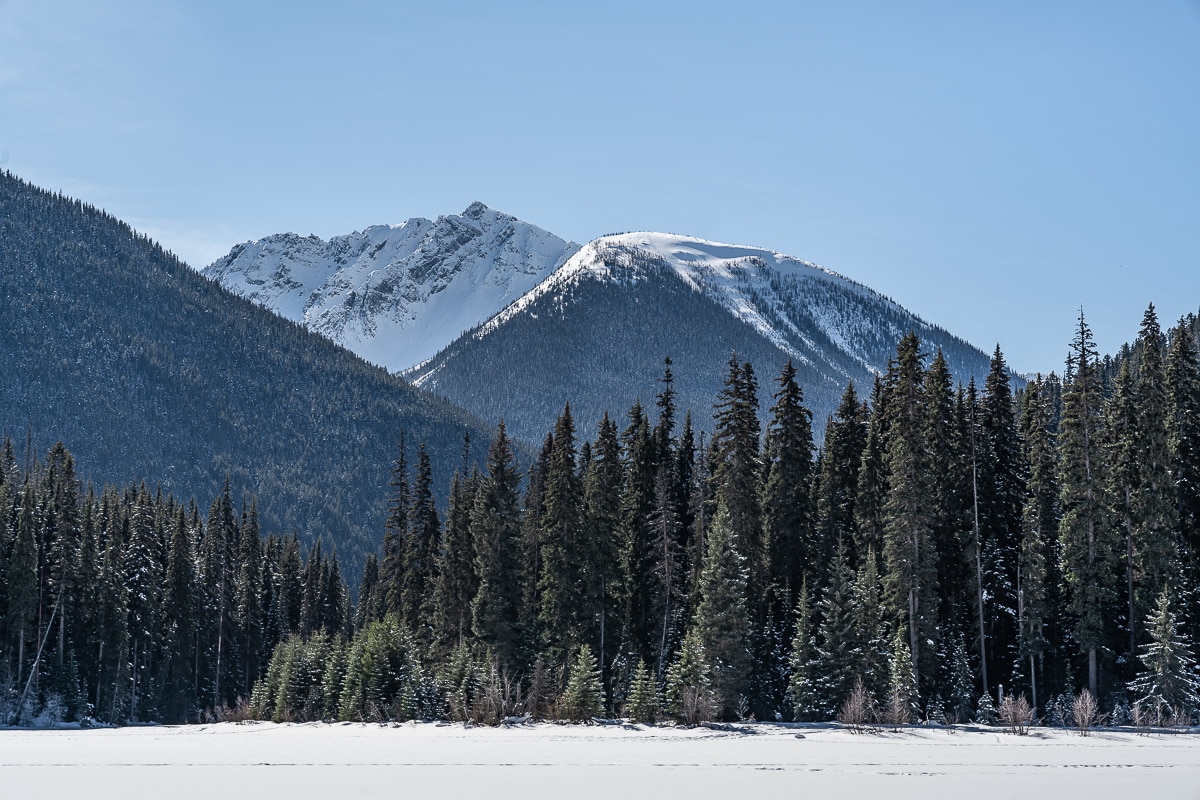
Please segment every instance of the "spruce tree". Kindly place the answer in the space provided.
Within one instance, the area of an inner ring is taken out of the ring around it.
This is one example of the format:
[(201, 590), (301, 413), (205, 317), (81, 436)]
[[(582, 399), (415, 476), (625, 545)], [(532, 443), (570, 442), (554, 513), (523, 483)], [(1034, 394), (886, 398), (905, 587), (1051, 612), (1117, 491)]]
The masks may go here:
[(434, 593), (434, 619), (438, 634), (438, 639), (444, 649), (462, 646), (471, 632), (471, 604), (478, 590), (475, 562), (474, 543), (471, 533), (470, 522), (478, 481), (477, 476), (466, 476), (455, 473), (452, 481), (446, 520), (439, 554)]
[(812, 604), (809, 597), (807, 584), (803, 584), (795, 612), (794, 634), (789, 658), (790, 674), (788, 694), (792, 707), (792, 713), (794, 721), (818, 721), (824, 718), (827, 712), (822, 703), (821, 672), (821, 665), (815, 635)]
[(603, 693), (599, 667), (590, 646), (585, 644), (580, 648), (575, 660), (571, 665), (568, 681), (560, 702), (561, 717), (573, 722), (589, 722), (603, 712)]
[(408, 467), (405, 432), (401, 429), (397, 449), (397, 457), (392, 468), (389, 484), (391, 489), (385, 526), (380, 581), (386, 613), (400, 613), (403, 606), (406, 540), (411, 508), (411, 495), (408, 479)]
[(763, 458), (764, 472), (762, 507), (766, 563), (759, 573), (765, 581), (756, 585), (772, 593), (774, 617), (782, 618), (795, 607), (801, 584), (807, 580), (815, 584), (819, 578), (817, 566), (827, 561), (831, 543), (818, 538), (812, 504), (813, 448), (811, 413), (803, 404), (803, 393), (796, 381), (796, 370), (789, 359), (780, 374), (765, 438)]
[(520, 666), (520, 647), (519, 612), (521, 596), (521, 583), (517, 558), (520, 528), (518, 488), (519, 478), (504, 424), (500, 422), (488, 452), (486, 476), (482, 479), (471, 516), (470, 527), (476, 555), (476, 572), (479, 577), (478, 590), (472, 602), (472, 629), (479, 640), (492, 650), (501, 669), (514, 669)]
[(854, 580), (852, 598), (852, 612), (854, 619), (854, 634), (857, 638), (860, 657), (855, 673), (861, 677), (865, 688), (873, 697), (883, 697), (887, 689), (889, 640), (890, 633), (889, 612), (884, 600), (884, 590), (877, 564), (878, 558), (871, 548), (861, 557), (861, 563)]
[(639, 659), (631, 684), (629, 698), (625, 709), (626, 715), (632, 721), (648, 725), (654, 725), (660, 720), (662, 703), (656, 680), (650, 670), (646, 666), (645, 662)]
[(749, 634), (750, 626), (746, 603), (747, 570), (745, 565), (746, 559), (737, 549), (734, 538), (732, 516), (722, 501), (718, 507), (708, 539), (705, 561), (700, 580), (700, 598), (692, 625), (699, 645), (703, 652), (712, 690), (721, 718), (736, 719), (745, 696), (750, 668)]
[(1190, 586), (1200, 588), (1200, 363), (1193, 335), (1185, 319), (1172, 331), (1166, 366), (1166, 376), (1168, 443), (1174, 487), (1175, 513), (1180, 541)]
[(1138, 469), (1138, 484), (1131, 503), (1136, 543), (1132, 551), (1133, 571), (1136, 584), (1130, 620), (1139, 620), (1152, 609), (1161, 594), (1169, 588), (1176, 590), (1180, 573), (1178, 523), (1172, 462), (1169, 444), (1168, 405), (1164, 341), (1153, 306), (1150, 305), (1145, 313), (1138, 339), (1141, 349), (1141, 360), (1135, 386), (1135, 397), (1138, 410), (1135, 423), (1137, 445), (1134, 453)]
[(1073, 619), (1073, 639), (1088, 660), (1088, 688), (1096, 696), (1099, 683), (1099, 656), (1108, 635), (1107, 608), (1114, 598), (1114, 552), (1111, 529), (1105, 511), (1107, 504), (1104, 489), (1105, 466), (1101, 446), (1102, 396), (1096, 352), (1091, 333), (1081, 311), (1077, 331), (1071, 345), (1063, 391), (1063, 408), (1059, 438), (1059, 475), (1061, 515), (1059, 527), (1060, 554), (1063, 577), (1068, 589), (1068, 609)]
[(1024, 394), (1021, 424), (1029, 468), (1027, 491), (1022, 517), (1022, 536), (1019, 555), (1017, 609), (1019, 632), (1019, 657), (1025, 669), (1034, 709), (1038, 708), (1039, 676), (1044, 671), (1044, 658), (1049, 646), (1047, 626), (1054, 616), (1052, 589), (1054, 564), (1052, 547), (1058, 527), (1055, 442), (1049, 428), (1051, 419), (1050, 400), (1045, 394), (1043, 380), (1039, 377), (1029, 383)]
[(583, 620), (591, 625), (585, 631), (585, 640), (596, 644), (600, 670), (605, 676), (622, 638), (620, 607), (620, 551), (618, 531), (621, 520), (620, 498), (623, 472), (616, 424), (604, 413), (584, 479), (584, 549), (592, 569), (583, 573), (579, 601), (584, 607)]
[[(819, 540), (825, 542), (835, 542), (840, 538), (847, 542), (856, 543), (855, 502), (858, 489), (858, 477), (866, 444), (868, 411), (858, 398), (853, 382), (848, 382), (836, 412), (827, 422), (823, 449), (820, 456), (820, 473), (817, 481), (816, 502), (816, 521), (819, 528)], [(852, 551), (852, 556), (857, 560), (861, 554)], [(806, 565), (806, 578), (815, 580), (814, 576), (808, 574)]]
[(887, 424), (886, 403), (887, 390), (878, 375), (873, 387), (870, 410), (858, 473), (857, 490), (854, 503), (855, 526), (856, 532), (854, 552), (861, 553), (873, 548), (879, 554), (884, 553), (884, 506), (888, 492)]
[(912, 671), (919, 685), (934, 678), (937, 636), (936, 550), (932, 535), (931, 510), (929, 506), (930, 468), (924, 446), (923, 381), (920, 347), (916, 336), (910, 332), (900, 342), (893, 371), (893, 380), (886, 407), (888, 438), (887, 458), (890, 488), (884, 506), (884, 554), (886, 566), (886, 584), (890, 603), (903, 619), (912, 660)]
[(1195, 659), (1189, 643), (1181, 636), (1175, 614), (1171, 611), (1172, 601), (1170, 589), (1165, 587), (1159, 597), (1155, 609), (1148, 614), (1145, 625), (1150, 639), (1142, 648), (1139, 658), (1144, 668), (1128, 686), (1136, 704), (1158, 720), (1180, 712), (1184, 720), (1190, 721), (1193, 711), (1200, 706), (1200, 678), (1197, 674)]
[(1018, 653), (1017, 607), (1019, 550), (1027, 471), (1011, 388), (1010, 374), (998, 344), (993, 354), (980, 405), (980, 432), (986, 444), (987, 459), (981, 472), (983, 479), (980, 493), (980, 523), (988, 580), (987, 593), (989, 602), (987, 612), (988, 633), (991, 641), (989, 672), (994, 682), (1011, 684), (1011, 666)]
[(818, 629), (817, 673), (823, 710), (827, 716), (832, 716), (843, 701), (852, 691), (857, 680), (863, 677), (864, 641), (856, 625), (853, 592), (854, 575), (851, 569), (844, 543), (838, 542), (829, 570), (829, 578), (816, 610), (820, 623)]
[(423, 641), (428, 641), (431, 635), (432, 597), (437, 578), (437, 549), (441, 536), (440, 521), (432, 489), (432, 466), (423, 442), (418, 448), (417, 471), (411, 490), (410, 522), (404, 538), (402, 575), (399, 616), (401, 624)]
[(577, 650), (582, 643), (584, 607), (579, 602), (583, 576), (592, 566), (584, 560), (588, 554), (583, 551), (583, 497), (582, 484), (577, 471), (574, 422), (568, 404), (557, 419), (544, 482), (541, 527), (541, 556), (539, 584), (540, 602), (539, 606), (541, 642), (552, 664), (564, 663), (568, 653)]

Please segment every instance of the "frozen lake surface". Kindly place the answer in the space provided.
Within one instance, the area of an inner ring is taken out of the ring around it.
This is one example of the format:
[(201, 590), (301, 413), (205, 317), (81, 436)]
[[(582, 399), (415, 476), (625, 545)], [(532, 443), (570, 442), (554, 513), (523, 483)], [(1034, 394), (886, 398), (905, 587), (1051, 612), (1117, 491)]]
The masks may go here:
[(370, 798), (479, 796), (497, 798), (763, 797), (989, 798), (1077, 797), (1088, 799), (1162, 797), (1200, 799), (1200, 735), (1096, 731), (1086, 738), (1065, 730), (1034, 729), (1024, 738), (987, 728), (909, 729), (856, 735), (842, 729), (757, 724), (728, 730), (598, 726), (522, 725), (509, 728), (471, 728), (448, 724), (228, 724), (86, 730), (0, 730), (0, 785), (4, 797), (173, 798)]

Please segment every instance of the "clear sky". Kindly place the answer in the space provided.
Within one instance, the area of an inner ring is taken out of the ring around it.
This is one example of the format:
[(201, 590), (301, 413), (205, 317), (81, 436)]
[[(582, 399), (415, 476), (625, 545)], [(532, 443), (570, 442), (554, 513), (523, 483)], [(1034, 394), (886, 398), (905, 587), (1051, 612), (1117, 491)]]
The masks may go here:
[(66, 192), (122, 217), (199, 268), (238, 242), (284, 231), (328, 237), (380, 223), (459, 212), (476, 199), (580, 243), (609, 232), (650, 229), (763, 246), (819, 263), (857, 280), (988, 351), (997, 343), (1019, 371), (1060, 370), (1080, 306), (1105, 352), (1134, 337), (1146, 304), (1155, 302), (1164, 325), (1200, 308), (1200, 0), (856, 2), (453, 2), (223, 2), (0, 0), (0, 165), (41, 186)]

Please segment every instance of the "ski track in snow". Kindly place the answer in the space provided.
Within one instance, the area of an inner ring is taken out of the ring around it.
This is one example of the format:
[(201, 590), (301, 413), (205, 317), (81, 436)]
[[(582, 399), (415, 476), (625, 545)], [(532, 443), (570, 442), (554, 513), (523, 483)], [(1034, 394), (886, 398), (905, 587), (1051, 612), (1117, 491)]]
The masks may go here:
[(219, 725), (143, 727), (95, 730), (0, 730), (0, 785), (9, 797), (203, 798), (232, 791), (235, 796), (313, 798), (481, 795), (512, 798), (713, 797), (754, 794), (765, 796), (925, 798), (949, 794), (973, 799), (1052, 797), (1127, 798), (1148, 790), (1161, 797), (1200, 799), (1200, 740), (1197, 736), (1099, 731), (1086, 738), (1065, 730), (1034, 729), (1026, 738), (991, 729), (909, 729), (857, 735), (835, 727), (760, 724), (728, 730), (598, 726), (523, 725), (511, 728), (485, 728), (439, 723), (408, 723), (403, 725), (228, 723)]

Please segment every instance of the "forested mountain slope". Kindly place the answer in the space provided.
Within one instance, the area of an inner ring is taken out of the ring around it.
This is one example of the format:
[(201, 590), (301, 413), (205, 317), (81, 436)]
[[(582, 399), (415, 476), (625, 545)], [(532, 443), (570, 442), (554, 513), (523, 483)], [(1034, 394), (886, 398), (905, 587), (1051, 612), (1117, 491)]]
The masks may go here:
[(765, 385), (790, 358), (819, 430), (833, 412), (849, 380), (866, 396), (876, 374), (884, 371), (898, 341), (907, 331), (915, 331), (930, 354), (941, 347), (956, 379), (987, 375), (989, 359), (983, 352), (866, 287), (816, 265), (759, 248), (725, 245), (689, 237), (651, 233), (606, 236), (585, 246), (540, 285), (478, 329), (466, 333), (430, 361), (407, 374), (417, 385), (433, 390), (488, 420), (505, 417), (515, 435), (532, 441), (550, 426), (568, 398), (584, 431), (591, 431), (604, 410), (620, 415), (634, 396), (649, 404), (657, 392), (665, 356), (674, 360), (680, 411), (691, 410), (699, 427), (707, 427), (731, 352), (753, 363)]
[(7, 173), (0, 178), (0, 429), (41, 454), (59, 439), (76, 455), (82, 473), (110, 483), (157, 481), (178, 498), (215, 496), (228, 475), (238, 496), (256, 494), (264, 531), (298, 531), (305, 540), (318, 536), (335, 546), (353, 575), (365, 552), (374, 552), (384, 529), (390, 469), (402, 429), (411, 447), (426, 442), (433, 459), (434, 481), (442, 487), (461, 463), (463, 438), (468, 431), (481, 453), (492, 433), (468, 414), (417, 389), (317, 335), (221, 288), (118, 220), (80, 202), (38, 189)]

